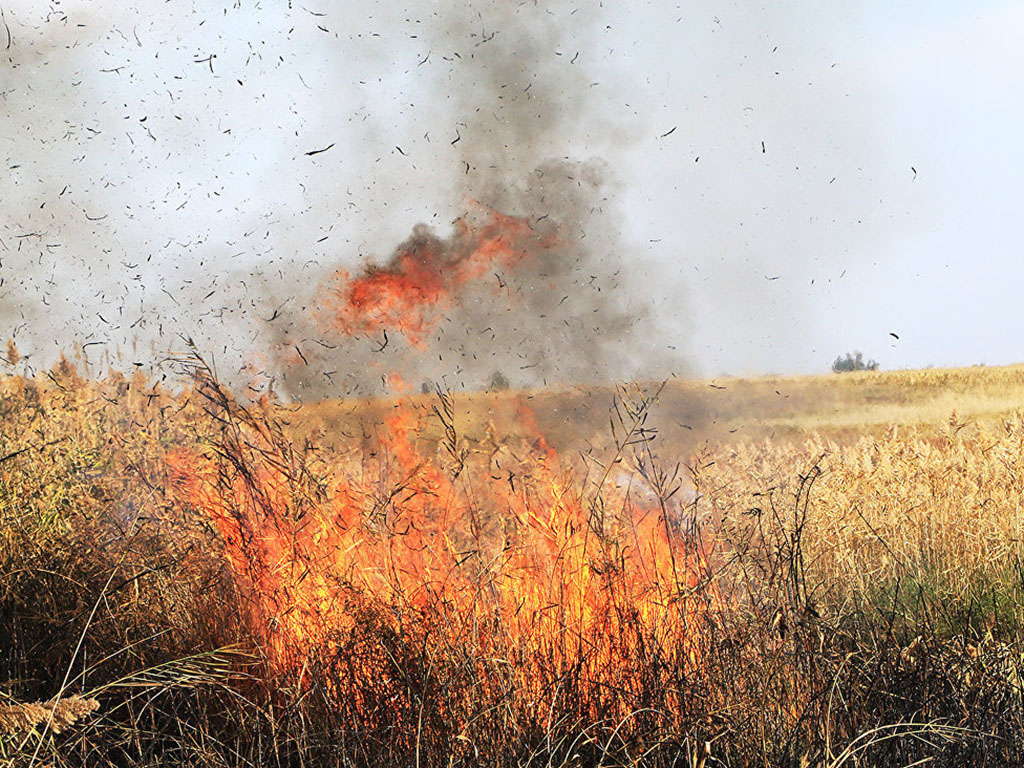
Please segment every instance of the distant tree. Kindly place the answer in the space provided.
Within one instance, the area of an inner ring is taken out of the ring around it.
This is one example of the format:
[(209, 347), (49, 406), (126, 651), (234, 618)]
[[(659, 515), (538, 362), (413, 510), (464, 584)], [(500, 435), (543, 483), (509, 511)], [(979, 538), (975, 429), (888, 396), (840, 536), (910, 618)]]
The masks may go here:
[(836, 373), (863, 371), (874, 371), (878, 370), (879, 366), (878, 362), (872, 359), (865, 361), (860, 350), (853, 353), (848, 353), (844, 356), (837, 357), (832, 366), (832, 371)]
[(490, 380), (488, 387), (491, 391), (502, 391), (510, 389), (510, 383), (507, 377), (500, 371), (495, 371)]

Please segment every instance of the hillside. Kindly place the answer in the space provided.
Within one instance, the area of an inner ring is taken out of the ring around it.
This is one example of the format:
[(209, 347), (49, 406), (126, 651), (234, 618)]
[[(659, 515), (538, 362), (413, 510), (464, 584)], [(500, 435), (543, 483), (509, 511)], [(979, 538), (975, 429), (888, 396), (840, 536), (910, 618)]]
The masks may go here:
[[(941, 424), (955, 412), (958, 418), (992, 424), (1024, 410), (1024, 365), (1011, 366), (745, 378), (723, 378), (708, 380), (669, 379), (652, 407), (648, 424), (658, 431), (663, 454), (683, 454), (702, 444), (725, 445), (745, 440), (799, 441), (812, 433), (837, 442), (849, 442), (862, 436), (881, 434), (892, 425), (914, 427)], [(609, 414), (619, 390), (609, 386), (480, 393), (454, 393), (459, 433), (473, 444), (485, 441), (488, 422), (492, 423), (491, 433), (510, 438), (525, 437), (521, 415), (524, 404), (536, 415), (536, 427), (559, 452), (604, 448), (609, 442)], [(363, 438), (399, 401), (378, 398), (374, 400), (326, 401), (301, 406), (294, 421), (301, 433), (319, 432), (328, 443)], [(436, 402), (435, 396), (413, 395), (400, 399), (428, 412)], [(642, 391), (655, 392), (659, 384), (647, 384)]]

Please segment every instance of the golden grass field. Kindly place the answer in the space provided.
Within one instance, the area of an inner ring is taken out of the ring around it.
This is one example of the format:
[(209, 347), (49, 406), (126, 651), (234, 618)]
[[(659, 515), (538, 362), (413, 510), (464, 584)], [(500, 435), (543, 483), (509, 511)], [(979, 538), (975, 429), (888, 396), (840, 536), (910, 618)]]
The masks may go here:
[[(925, 427), (943, 424), (954, 411), (964, 419), (990, 426), (1024, 409), (1024, 366), (978, 367), (971, 368), (865, 372), (808, 376), (776, 376), (698, 380), (670, 379), (650, 414), (664, 444), (685, 450), (706, 441), (721, 445), (751, 440), (800, 441), (812, 434), (840, 442), (884, 434), (890, 426)], [(563, 452), (607, 443), (609, 409), (616, 391), (613, 387), (574, 387), (561, 389), (465, 394), (458, 398), (459, 414), (468, 434), (482, 435), (490, 419), (505, 437), (521, 436), (516, 407), (525, 402), (536, 415), (539, 427), (549, 441)], [(303, 429), (321, 428), (325, 437), (356, 435), (361, 425), (383, 417), (395, 402), (384, 399), (343, 402), (327, 401), (304, 406), (302, 417), (296, 420)], [(429, 409), (433, 395), (412, 395), (401, 399)]]
[(183, 363), (192, 383), (170, 392), (140, 376), (85, 379), (66, 362), (31, 380), (12, 371), (0, 383), (0, 765), (326, 765), (663, 766), (1018, 765), (1024, 758), (1024, 652), (1021, 550), (1024, 502), (1024, 366), (670, 382), (645, 386), (418, 395), (389, 400), (308, 403), (238, 402), (196, 357)]

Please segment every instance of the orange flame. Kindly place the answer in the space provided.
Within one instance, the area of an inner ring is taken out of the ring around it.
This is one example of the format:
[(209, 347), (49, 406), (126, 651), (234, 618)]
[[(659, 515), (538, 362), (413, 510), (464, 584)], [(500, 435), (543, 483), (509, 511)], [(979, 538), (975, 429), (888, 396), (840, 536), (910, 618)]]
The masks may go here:
[[(388, 422), (375, 467), (366, 465), (365, 455), (327, 467), (326, 492), (319, 498), (304, 496), (282, 461), (261, 460), (259, 432), (244, 436), (256, 465), (239, 472), (237, 462), (180, 452), (168, 457), (178, 501), (206, 513), (223, 539), (225, 556), (253, 609), (250, 619), (278, 670), (297, 668), (336, 639), (360, 629), (351, 602), (357, 598), (377, 606), (397, 633), (411, 625), (445, 649), (465, 648), (483, 688), (513, 685), (527, 708), (541, 716), (559, 679), (568, 670), (588, 681), (593, 690), (632, 691), (642, 655), (657, 647), (659, 653), (681, 654), (685, 664), (699, 664), (699, 647), (693, 625), (715, 592), (695, 589), (708, 566), (693, 548), (681, 545), (660, 513), (629, 497), (588, 499), (579, 480), (560, 466), (558, 454), (539, 436), (527, 454), (518, 456), (506, 448), (469, 482), (454, 480), (425, 449), (424, 428), (409, 407), (399, 407)], [(532, 412), (522, 404), (519, 418), (535, 426)]]
[(554, 246), (554, 239), (537, 234), (526, 219), (505, 215), (493, 210), (481, 211), (477, 204), (475, 215), (466, 215), (456, 221), (453, 235), (447, 240), (439, 238), (425, 228), (418, 228), (410, 239), (400, 246), (384, 266), (367, 266), (361, 274), (354, 277), (344, 270), (337, 270), (328, 286), (328, 295), (323, 301), (329, 326), (347, 335), (370, 334), (391, 329), (403, 334), (411, 345), (422, 348), (428, 335), (458, 301), (462, 291), (495, 269), (512, 267), (542, 250)]

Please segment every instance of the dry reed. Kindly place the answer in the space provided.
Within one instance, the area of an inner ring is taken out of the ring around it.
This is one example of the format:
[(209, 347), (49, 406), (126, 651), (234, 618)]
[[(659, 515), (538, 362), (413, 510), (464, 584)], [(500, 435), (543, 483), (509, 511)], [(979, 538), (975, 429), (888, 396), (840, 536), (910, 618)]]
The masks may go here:
[(56, 698), (45, 702), (23, 703), (12, 701), (0, 705), (0, 734), (15, 734), (28, 732), (43, 726), (55, 734), (59, 734), (80, 720), (99, 709), (99, 701), (94, 698), (86, 698), (76, 694), (62, 698)]
[[(0, 466), (0, 647), (0, 674), (15, 696), (0, 708), (7, 733), (42, 727), (51, 716), (60, 735), (43, 755), (52, 765), (320, 765), (671, 766), (833, 766), (858, 764), (1015, 765), (1024, 761), (1024, 648), (1021, 551), (1024, 501), (1024, 426), (1018, 418), (972, 420), (945, 412), (942, 420), (850, 438), (800, 428), (799, 439), (717, 442), (690, 453), (660, 440), (620, 401), (627, 429), (578, 465), (553, 474), (554, 450), (540, 438), (511, 437), (466, 419), (458, 397), (422, 407), (436, 421), (399, 439), (385, 435), (334, 448), (300, 423), (304, 413), (269, 401), (243, 408), (210, 380), (173, 395), (139, 377), (86, 381), (65, 365), (48, 380), (0, 379)], [(379, 557), (379, 569), (305, 572), (327, 529), (318, 515), (340, 489), (352, 492), (343, 557)], [(254, 603), (254, 585), (278, 585), (283, 577), (313, 584), (334, 602), (316, 634), (288, 635), (294, 614), (321, 610), (289, 587), (269, 603)], [(103, 695), (102, 719), (45, 700), (68, 666), (92, 605), (102, 606), (85, 635), (73, 688)], [(970, 372), (893, 376), (904, 397), (970, 388)], [(548, 570), (546, 586), (523, 603), (498, 603), (504, 579), (540, 562)], [(658, 525), (669, 540), (632, 592), (622, 577), (640, 563)], [(577, 614), (561, 596), (583, 573), (585, 587), (607, 595)], [(449, 540), (429, 536), (451, 499), (467, 498)], [(864, 376), (828, 383), (852, 402), (859, 387), (875, 398), (882, 379)], [(203, 655), (234, 642), (264, 660), (220, 657), (212, 674)], [(537, 624), (491, 624), (493, 604), (516, 622), (537, 606)], [(197, 468), (201, 496), (182, 494), (181, 472)], [(988, 386), (1016, 387), (1016, 373), (979, 374)], [(652, 510), (646, 529), (621, 512), (630, 504)], [(443, 585), (463, 575), (477, 591), (451, 593)], [(670, 631), (682, 605), (689, 606), (685, 633)], [(427, 528), (408, 527), (409, 509), (422, 513)], [(455, 552), (457, 567), (435, 567)], [(530, 506), (497, 503), (527, 497)]]

